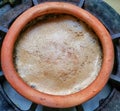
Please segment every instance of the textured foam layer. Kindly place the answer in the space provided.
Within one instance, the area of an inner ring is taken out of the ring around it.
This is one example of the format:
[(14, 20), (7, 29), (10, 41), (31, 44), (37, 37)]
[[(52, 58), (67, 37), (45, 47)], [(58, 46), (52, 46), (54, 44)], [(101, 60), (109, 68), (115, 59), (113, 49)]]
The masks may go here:
[(102, 59), (102, 51), (99, 43), (96, 36), (92, 30), (84, 23), (71, 16), (66, 15), (62, 15), (60, 16), (55, 16), (49, 17), (44, 20), (41, 20), (36, 24), (26, 29), (20, 36), (20, 38), (17, 42), (14, 57), (15, 55), (15, 60), (16, 68), (19, 74), (24, 81), (32, 87), (42, 92), (50, 94), (59, 95), (64, 95), (73, 93), (77, 92), (86, 87), (92, 82), (94, 81), (101, 67)]

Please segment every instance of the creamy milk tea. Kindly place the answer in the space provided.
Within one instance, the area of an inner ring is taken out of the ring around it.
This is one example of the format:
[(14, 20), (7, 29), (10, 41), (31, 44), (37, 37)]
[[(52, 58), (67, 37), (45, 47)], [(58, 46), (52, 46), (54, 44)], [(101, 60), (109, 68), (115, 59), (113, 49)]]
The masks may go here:
[(42, 92), (49, 94), (58, 95), (65, 95), (74, 93), (79, 91), (85, 88), (94, 81), (98, 74), (100, 70), (102, 62), (102, 50), (99, 41), (97, 37), (90, 27), (83, 22), (74, 17), (73, 17), (69, 15), (64, 15), (60, 14), (62, 15), (49, 15), (41, 17), (29, 24), (21, 33), (19, 38), (16, 43), (14, 51), (14, 61), (16, 69), (20, 77), (29, 85), (39, 91)]

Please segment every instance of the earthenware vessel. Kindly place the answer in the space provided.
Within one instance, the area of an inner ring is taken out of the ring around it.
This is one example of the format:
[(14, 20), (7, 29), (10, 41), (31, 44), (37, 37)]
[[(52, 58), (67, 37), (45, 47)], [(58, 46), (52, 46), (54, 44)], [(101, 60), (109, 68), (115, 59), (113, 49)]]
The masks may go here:
[[(110, 35), (102, 23), (95, 17), (88, 12), (74, 5), (68, 3), (58, 2), (46, 2), (33, 7), (29, 9), (19, 16), (14, 22), (10, 28), (4, 39), (2, 46), (1, 55), (1, 63), (4, 74), (6, 78), (13, 88), (23, 96), (31, 101), (32, 101), (38, 104), (44, 105), (50, 107), (55, 107), (62, 108), (75, 106), (81, 104), (95, 96), (96, 94), (100, 92), (107, 82), (109, 78), (109, 76), (112, 70), (114, 61), (114, 51), (112, 41)], [(89, 25), (94, 31), (97, 35), (100, 41), (102, 47), (103, 55), (103, 60), (102, 64), (101, 69), (96, 79), (86, 88), (76, 93), (62, 96), (56, 95), (52, 95), (43, 93), (36, 90), (27, 85), (18, 75), (18, 74), (15, 69), (13, 61), (13, 52), (15, 41), (16, 41), (18, 36), (21, 31), (26, 25), (26, 24), (39, 16), (41, 16), (47, 14), (52, 14), (50, 13), (68, 14), (72, 15), (83, 21)]]

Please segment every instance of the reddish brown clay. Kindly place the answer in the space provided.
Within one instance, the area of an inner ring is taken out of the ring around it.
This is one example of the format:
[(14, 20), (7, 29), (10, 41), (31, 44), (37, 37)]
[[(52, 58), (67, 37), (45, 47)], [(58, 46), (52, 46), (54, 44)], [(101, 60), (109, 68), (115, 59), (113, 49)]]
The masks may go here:
[[(92, 15), (88, 12), (74, 5), (66, 3), (52, 2), (47, 2), (33, 7), (24, 12), (24, 13), (17, 18), (10, 28), (4, 40), (2, 47), (1, 56), (2, 68), (6, 78), (13, 88), (23, 96), (28, 99), (38, 104), (41, 104), (50, 107), (55, 107), (62, 108), (75, 106), (84, 102), (95, 96), (98, 92), (100, 92), (105, 85), (108, 79), (112, 69), (114, 61), (114, 51), (112, 42), (111, 38), (109, 34), (103, 25)], [(20, 32), (27, 23), (37, 17), (45, 14), (49, 14), (50, 13), (64, 13), (69, 14), (75, 16), (81, 20), (85, 22), (90, 26), (91, 26), (98, 36), (100, 40), (103, 50), (103, 60), (102, 67), (97, 78), (96, 77), (95, 81), (86, 88), (76, 93), (64, 96), (58, 96), (46, 94), (40, 92), (32, 88), (27, 85), (23, 81), (18, 75), (18, 74), (15, 69), (13, 62), (13, 51), (15, 42)]]

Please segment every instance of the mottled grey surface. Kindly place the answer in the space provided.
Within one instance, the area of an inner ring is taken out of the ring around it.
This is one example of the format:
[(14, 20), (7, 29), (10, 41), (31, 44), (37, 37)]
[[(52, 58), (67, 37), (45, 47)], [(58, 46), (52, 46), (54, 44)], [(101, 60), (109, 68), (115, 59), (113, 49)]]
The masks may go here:
[(15, 111), (4, 99), (1, 93), (0, 94), (0, 111)]
[(111, 102), (110, 100), (109, 103), (100, 111), (120, 111), (120, 92), (116, 90), (116, 91), (112, 99), (111, 98)]
[(85, 0), (84, 7), (86, 10), (87, 10), (99, 19), (106, 27), (110, 32), (112, 34), (120, 33), (120, 15), (117, 13), (116, 12), (111, 6), (107, 5), (107, 3), (106, 3), (101, 0)]

